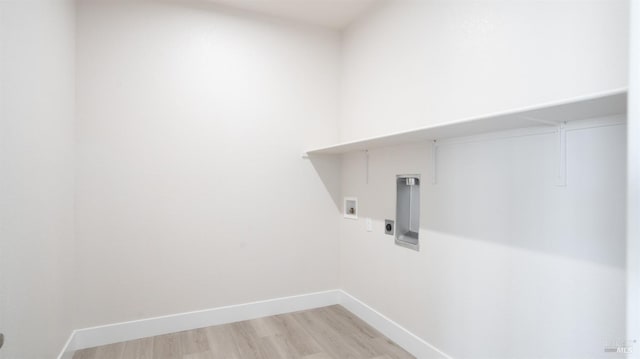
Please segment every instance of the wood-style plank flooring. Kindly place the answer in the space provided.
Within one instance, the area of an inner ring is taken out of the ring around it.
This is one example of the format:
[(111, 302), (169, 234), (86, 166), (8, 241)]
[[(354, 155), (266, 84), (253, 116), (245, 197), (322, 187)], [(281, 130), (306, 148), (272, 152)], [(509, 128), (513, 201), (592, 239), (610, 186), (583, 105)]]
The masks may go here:
[(228, 324), (186, 331), (80, 350), (74, 354), (73, 359), (258, 359), (296, 358), (311, 359), (401, 359), (414, 357), (367, 324), (339, 305), (326, 307)]

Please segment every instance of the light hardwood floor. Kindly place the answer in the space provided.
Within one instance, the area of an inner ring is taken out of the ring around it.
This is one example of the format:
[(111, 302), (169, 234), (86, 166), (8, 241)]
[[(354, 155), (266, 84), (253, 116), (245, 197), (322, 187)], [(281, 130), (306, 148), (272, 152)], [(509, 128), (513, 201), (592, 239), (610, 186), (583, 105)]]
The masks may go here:
[(74, 354), (73, 359), (212, 359), (266, 359), (289, 358), (318, 359), (346, 359), (350, 358), (373, 359), (401, 359), (414, 357), (341, 306), (335, 305), (326, 307), (234, 323), (186, 331), (114, 344), (81, 350)]

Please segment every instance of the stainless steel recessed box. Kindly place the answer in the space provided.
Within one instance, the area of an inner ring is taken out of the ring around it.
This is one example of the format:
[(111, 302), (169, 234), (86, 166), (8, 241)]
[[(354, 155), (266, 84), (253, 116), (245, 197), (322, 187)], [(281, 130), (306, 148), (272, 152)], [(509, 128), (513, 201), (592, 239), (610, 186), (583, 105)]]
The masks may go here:
[(396, 179), (396, 217), (395, 240), (395, 244), (419, 251), (420, 206), (420, 175), (398, 175)]

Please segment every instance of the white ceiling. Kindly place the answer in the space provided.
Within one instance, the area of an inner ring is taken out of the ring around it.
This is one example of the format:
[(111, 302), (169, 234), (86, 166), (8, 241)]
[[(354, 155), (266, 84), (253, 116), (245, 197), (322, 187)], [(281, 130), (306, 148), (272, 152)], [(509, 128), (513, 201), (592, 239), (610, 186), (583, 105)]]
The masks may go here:
[(343, 28), (353, 21), (377, 0), (208, 0), (211, 2), (242, 9), (276, 16), (312, 24), (320, 25), (338, 29)]

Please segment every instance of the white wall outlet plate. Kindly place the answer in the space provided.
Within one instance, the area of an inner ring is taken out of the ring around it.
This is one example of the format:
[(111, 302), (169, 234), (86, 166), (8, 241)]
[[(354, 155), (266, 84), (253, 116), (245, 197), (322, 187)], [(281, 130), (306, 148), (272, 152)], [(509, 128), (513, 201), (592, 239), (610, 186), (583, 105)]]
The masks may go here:
[(373, 228), (372, 220), (371, 218), (366, 218), (365, 221), (366, 230), (369, 232), (372, 232), (373, 230), (372, 226)]
[(358, 219), (358, 202), (357, 198), (353, 197), (345, 197), (344, 200), (344, 218), (353, 219)]

